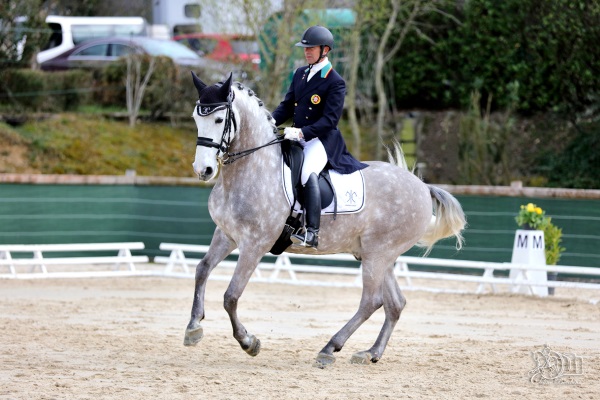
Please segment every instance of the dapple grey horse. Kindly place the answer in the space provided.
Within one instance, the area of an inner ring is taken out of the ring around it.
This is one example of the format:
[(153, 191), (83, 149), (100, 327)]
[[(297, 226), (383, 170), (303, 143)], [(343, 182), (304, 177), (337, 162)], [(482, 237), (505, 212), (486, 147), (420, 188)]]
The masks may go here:
[[(260, 341), (245, 329), (237, 314), (238, 302), (258, 263), (278, 239), (291, 209), (282, 186), (282, 151), (279, 145), (264, 146), (278, 141), (274, 121), (259, 99), (239, 83), (232, 83), (231, 75), (224, 83), (206, 85), (192, 72), (199, 99), (193, 113), (198, 132), (197, 146), (193, 167), (200, 180), (208, 181), (218, 176), (208, 202), (210, 215), (217, 226), (208, 251), (196, 268), (194, 301), (184, 340), (186, 346), (196, 345), (203, 337), (201, 322), (205, 318), (204, 299), (207, 281), (212, 270), (235, 249), (239, 249), (238, 262), (224, 297), (224, 307), (230, 317), (234, 337), (249, 355), (256, 356), (260, 350)], [(465, 217), (459, 202), (445, 190), (424, 183), (407, 169), (402, 155), (399, 166), (384, 162), (370, 162), (364, 171), (366, 202), (362, 211), (354, 214), (326, 215), (322, 217), (318, 250), (292, 246), (286, 252), (317, 254), (350, 253), (362, 262), (362, 295), (356, 314), (330, 340), (318, 354), (315, 365), (322, 368), (335, 362), (334, 352), (340, 351), (350, 336), (380, 307), (384, 306), (385, 320), (378, 337), (371, 348), (353, 354), (351, 362), (368, 363), (380, 360), (406, 302), (395, 277), (393, 268), (396, 258), (415, 245), (425, 247), (428, 252), (436, 241), (454, 235), (459, 249), (463, 242), (461, 232), (465, 226)]]

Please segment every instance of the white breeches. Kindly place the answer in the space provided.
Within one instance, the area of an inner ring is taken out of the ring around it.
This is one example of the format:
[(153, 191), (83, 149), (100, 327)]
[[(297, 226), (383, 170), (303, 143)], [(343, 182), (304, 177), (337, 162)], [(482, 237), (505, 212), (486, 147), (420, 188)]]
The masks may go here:
[(300, 141), (303, 146), (304, 160), (301, 176), (301, 183), (305, 185), (311, 173), (316, 173), (318, 176), (327, 163), (328, 160), (326, 152), (322, 143), (317, 137), (307, 142)]

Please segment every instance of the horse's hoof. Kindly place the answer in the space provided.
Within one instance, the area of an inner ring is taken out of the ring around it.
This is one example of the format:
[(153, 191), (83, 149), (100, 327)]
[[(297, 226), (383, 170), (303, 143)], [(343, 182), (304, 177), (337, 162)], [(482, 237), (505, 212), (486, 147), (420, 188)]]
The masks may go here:
[(315, 361), (314, 365), (315, 367), (323, 369), (330, 365), (334, 364), (335, 360), (336, 360), (335, 356), (325, 353), (319, 353)]
[(198, 325), (197, 327), (191, 328), (186, 329), (184, 340), (184, 346), (194, 346), (199, 342), (200, 342), (203, 337), (203, 329), (202, 327)]
[(248, 354), (253, 357), (257, 356), (259, 354), (261, 346), (260, 340), (258, 339), (253, 335), (249, 335), (247, 339), (250, 343), (246, 347), (243, 343), (242, 345), (242, 349)]
[(372, 355), (370, 352), (366, 351), (362, 351), (356, 353), (352, 355), (350, 362), (353, 364), (368, 364), (372, 362), (376, 362), (378, 360), (374, 360)]

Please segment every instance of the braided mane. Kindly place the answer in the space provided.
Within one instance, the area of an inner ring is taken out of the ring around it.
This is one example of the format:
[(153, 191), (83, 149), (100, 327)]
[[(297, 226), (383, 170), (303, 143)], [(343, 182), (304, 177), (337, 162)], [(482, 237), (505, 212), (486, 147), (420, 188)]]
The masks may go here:
[[(264, 121), (268, 122), (269, 132), (275, 133), (277, 129), (275, 122), (270, 112), (266, 108), (263, 101), (259, 98), (258, 98), (253, 90), (245, 87), (241, 82), (234, 82), (232, 87), (236, 92), (235, 102), (239, 102), (238, 105), (245, 109), (247, 113), (255, 117), (257, 122)], [(241, 121), (241, 130), (252, 129), (256, 129), (256, 127), (251, 125), (256, 121), (247, 121), (246, 114), (241, 113), (245, 115), (240, 115)], [(265, 128), (259, 127), (260, 131)]]

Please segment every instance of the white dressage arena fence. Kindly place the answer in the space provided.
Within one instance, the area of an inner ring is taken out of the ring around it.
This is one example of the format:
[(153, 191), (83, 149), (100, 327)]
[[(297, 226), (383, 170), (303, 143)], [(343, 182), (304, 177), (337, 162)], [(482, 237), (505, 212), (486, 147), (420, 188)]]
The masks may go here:
[[(70, 244), (24, 244), (0, 245), (0, 272), (3, 268), (5, 272), (0, 274), (0, 278), (26, 279), (45, 278), (60, 278), (106, 276), (116, 276), (149, 275), (151, 271), (140, 271), (136, 270), (136, 264), (146, 264), (150, 261), (147, 255), (131, 255), (131, 250), (142, 250), (145, 246), (143, 242), (125, 242), (121, 243), (92, 243)], [(48, 253), (64, 253), (75, 252), (80, 253), (91, 252), (105, 252), (114, 251), (117, 255), (97, 256), (46, 257)], [(53, 271), (53, 269), (63, 269), (67, 266), (83, 266), (87, 267), (92, 266), (105, 267), (98, 271), (90, 271), (86, 269), (71, 271)], [(127, 270), (120, 270), (121, 266), (125, 266)], [(17, 253), (20, 257), (14, 258)], [(50, 266), (54, 267), (49, 271)]]
[[(55, 244), (28, 244), (0, 245), (0, 279), (78, 278), (122, 276), (158, 276), (178, 278), (193, 278), (196, 266), (210, 246), (170, 243), (160, 243), (160, 249), (169, 252), (169, 256), (157, 256), (151, 264), (147, 255), (131, 255), (131, 250), (141, 250), (145, 248), (143, 242), (125, 242), (121, 243)], [(587, 282), (555, 281), (542, 282), (531, 278), (532, 272), (539, 270), (572, 275), (581, 275), (600, 280), (600, 268), (569, 266), (554, 266), (427, 258), (400, 256), (395, 262), (394, 271), (403, 289), (442, 292), (466, 292), (426, 284), (414, 285), (413, 278), (422, 281), (445, 281), (476, 283), (475, 293), (498, 292), (498, 285), (507, 285), (513, 293), (523, 292), (523, 287), (533, 294), (533, 287), (540, 286), (588, 289), (600, 289), (600, 283)], [(357, 287), (362, 286), (360, 264), (351, 254), (311, 255), (284, 253), (278, 256), (266, 254), (259, 264), (251, 280), (256, 282), (320, 286)], [(211, 274), (211, 279), (229, 281), (237, 261), (231, 257), (219, 263), (219, 268)], [(415, 265), (444, 268), (445, 272), (422, 271), (410, 270)], [(94, 256), (80, 256), (81, 252), (101, 252), (115, 251), (116, 255)], [(56, 257), (47, 257), (48, 253), (78, 253), (78, 256)], [(319, 275), (336, 275), (340, 279), (322, 279)], [(512, 279), (507, 276), (509, 270), (518, 271)], [(334, 265), (315, 265), (310, 262), (318, 260), (320, 264), (329, 262)], [(236, 249), (232, 254), (233, 258), (240, 254)], [(472, 269), (472, 273), (464, 272)]]
[[(395, 262), (394, 271), (396, 276), (405, 280), (404, 289), (440, 291), (453, 291), (446, 289), (441, 290), (425, 286), (414, 286), (412, 279), (438, 280), (477, 283), (475, 293), (484, 293), (487, 285), (494, 294), (498, 292), (497, 284), (509, 285), (514, 293), (526, 287), (530, 295), (534, 293), (532, 288), (538, 286), (578, 288), (583, 289), (600, 289), (600, 283), (561, 281), (540, 282), (531, 278), (531, 272), (541, 270), (566, 274), (584, 275), (600, 279), (600, 268), (569, 266), (555, 266), (503, 263), (399, 256)], [(354, 266), (322, 266), (291, 263), (295, 259), (329, 260), (338, 263), (359, 264), (351, 254), (319, 255), (320, 256), (284, 253), (278, 256), (266, 255), (255, 270), (252, 281), (282, 283), (301, 285), (342, 286), (361, 286), (361, 268)], [(160, 249), (171, 252), (168, 257), (159, 256), (154, 259), (154, 263), (165, 264), (164, 275), (187, 277), (193, 276), (199, 258), (189, 258), (185, 253), (204, 254), (208, 251), (208, 246), (170, 243), (160, 243)], [(328, 274), (347, 275), (354, 278), (349, 282), (315, 279), (313, 274)], [(410, 270), (409, 265), (418, 265), (432, 267), (443, 267), (453, 272), (431, 272)], [(226, 259), (218, 265), (227, 269), (234, 269), (237, 261)], [(229, 280), (232, 275), (212, 273), (211, 279)], [(509, 270), (518, 271), (513, 279), (506, 276)], [(505, 271), (504, 276), (494, 276), (495, 271)], [(306, 273), (311, 276), (307, 279), (302, 277), (297, 273)], [(463, 269), (472, 269), (474, 274), (465, 274)], [(236, 250), (231, 254), (236, 256), (240, 253)]]

